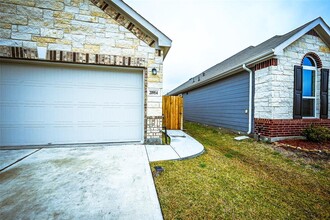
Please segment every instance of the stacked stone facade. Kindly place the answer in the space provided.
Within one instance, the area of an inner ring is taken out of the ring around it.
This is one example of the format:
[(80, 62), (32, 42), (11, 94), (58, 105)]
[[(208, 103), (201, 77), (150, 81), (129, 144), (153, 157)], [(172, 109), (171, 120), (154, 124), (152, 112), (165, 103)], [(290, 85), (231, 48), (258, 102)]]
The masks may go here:
[[(51, 1), (37, 0), (0, 0), (0, 57), (14, 59), (40, 60), (37, 47), (46, 48), (47, 52), (46, 60), (52, 62), (66, 62), (84, 64), (89, 64), (130, 67), (137, 67), (143, 69), (145, 82), (145, 134), (145, 142), (161, 142), (162, 108), (162, 101), (163, 61), (164, 55), (163, 51), (156, 48), (157, 42), (140, 27), (128, 18), (118, 12), (104, 1), (93, 0), (55, 0)], [(160, 92), (158, 96), (150, 96), (148, 92), (150, 88), (156, 89)], [(157, 69), (158, 75), (150, 74), (153, 68)]]
[[(320, 67), (318, 70), (316, 77), (316, 119), (293, 119), (293, 111), (294, 65), (301, 65), (302, 60), (307, 53), (315, 52), (322, 62), (322, 68), (330, 69), (330, 49), (318, 36), (306, 34), (284, 49), (283, 54), (276, 57), (278, 61), (277, 66), (271, 66), (255, 71), (255, 95), (254, 99), (255, 109), (254, 113), (255, 121), (255, 132), (261, 132), (261, 135), (268, 137), (277, 137), (300, 136), (303, 128), (311, 124), (321, 124), (330, 127), (330, 120), (325, 120), (321, 121), (319, 118), (320, 112)], [(330, 116), (330, 101), (329, 104), (329, 114)]]

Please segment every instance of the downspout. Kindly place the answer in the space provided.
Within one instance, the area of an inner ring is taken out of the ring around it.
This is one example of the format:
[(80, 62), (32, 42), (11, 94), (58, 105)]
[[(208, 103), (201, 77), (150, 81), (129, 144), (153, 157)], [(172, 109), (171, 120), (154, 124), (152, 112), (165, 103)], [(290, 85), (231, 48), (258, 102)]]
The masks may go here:
[(252, 101), (253, 96), (252, 98), (253, 92), (252, 93), (253, 85), (252, 87), (253, 83), (253, 71), (251, 69), (247, 68), (245, 64), (242, 65), (243, 69), (249, 72), (249, 119), (248, 119), (249, 121), (248, 130), (247, 134), (251, 134), (252, 130), (252, 102), (253, 100)]

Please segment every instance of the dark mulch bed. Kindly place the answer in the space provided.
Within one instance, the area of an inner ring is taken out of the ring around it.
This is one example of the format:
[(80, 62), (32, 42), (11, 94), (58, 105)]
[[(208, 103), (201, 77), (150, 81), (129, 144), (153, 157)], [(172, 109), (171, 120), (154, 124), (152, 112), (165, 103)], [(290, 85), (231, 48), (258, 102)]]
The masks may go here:
[(329, 160), (330, 158), (330, 141), (323, 143), (318, 143), (312, 142), (305, 140), (298, 140), (292, 139), (294, 140), (285, 140), (279, 141), (274, 143), (275, 147), (279, 147), (299, 154), (305, 157), (321, 159)]
[(298, 148), (298, 147), (305, 150), (310, 151), (320, 151), (318, 150), (325, 151), (330, 151), (330, 141), (323, 143), (318, 143), (312, 142), (305, 140), (281, 140), (283, 141), (279, 141), (279, 143), (289, 145)]

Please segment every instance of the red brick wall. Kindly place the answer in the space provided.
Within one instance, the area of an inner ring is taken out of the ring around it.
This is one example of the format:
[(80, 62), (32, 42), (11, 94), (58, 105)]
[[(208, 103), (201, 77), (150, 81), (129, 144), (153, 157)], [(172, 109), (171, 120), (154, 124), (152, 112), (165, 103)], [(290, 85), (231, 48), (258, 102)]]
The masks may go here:
[(276, 137), (297, 136), (301, 136), (301, 132), (307, 127), (312, 124), (314, 125), (325, 126), (329, 128), (330, 128), (330, 119), (261, 119), (255, 118), (255, 132), (257, 135), (260, 131), (260, 135), (262, 136), (271, 138), (272, 137)]

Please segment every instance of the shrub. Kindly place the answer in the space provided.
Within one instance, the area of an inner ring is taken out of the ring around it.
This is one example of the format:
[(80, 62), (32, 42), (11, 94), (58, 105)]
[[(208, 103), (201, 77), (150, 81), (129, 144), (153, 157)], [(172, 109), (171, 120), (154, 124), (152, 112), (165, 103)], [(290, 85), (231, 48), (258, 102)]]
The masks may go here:
[(307, 140), (314, 142), (324, 142), (328, 140), (330, 140), (330, 129), (326, 127), (321, 126), (317, 126), (311, 125), (309, 127), (305, 129), (302, 133), (303, 136), (305, 136)]

